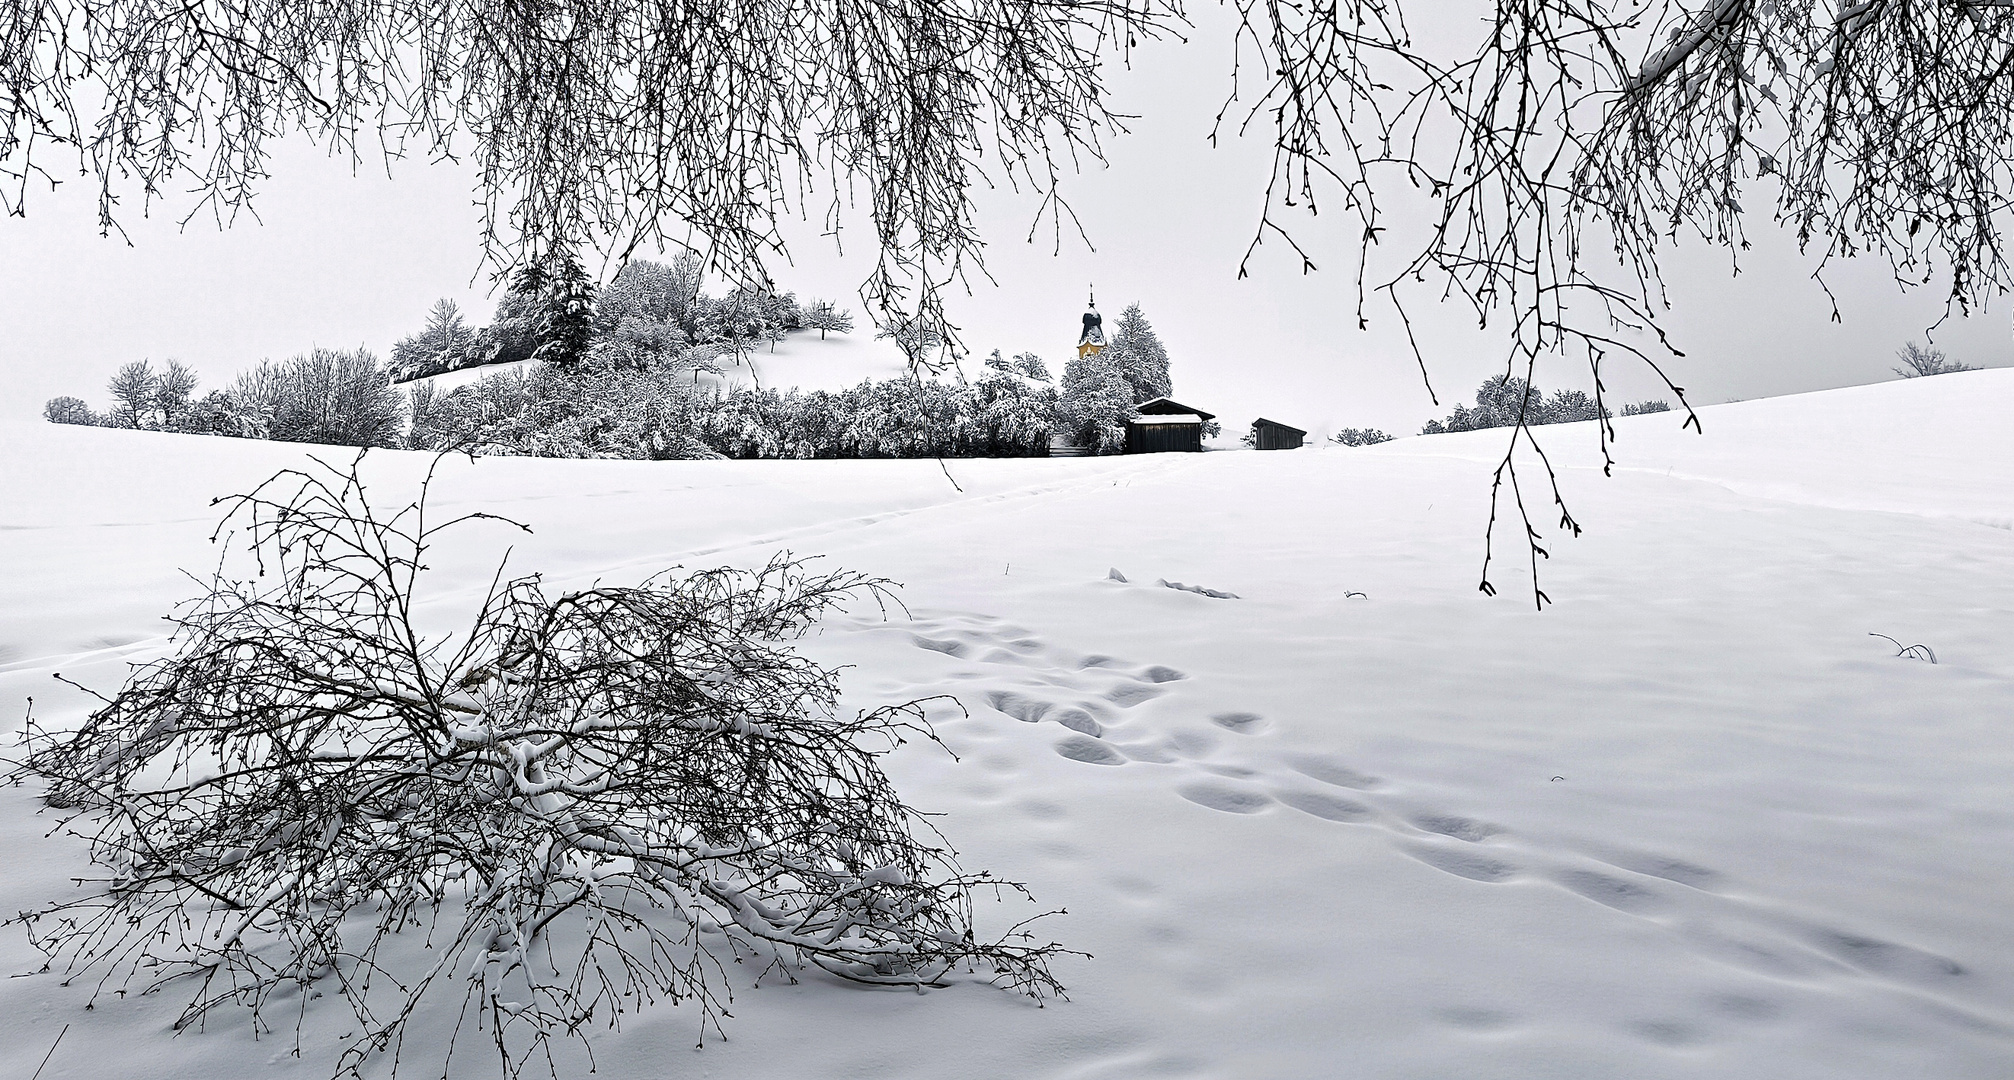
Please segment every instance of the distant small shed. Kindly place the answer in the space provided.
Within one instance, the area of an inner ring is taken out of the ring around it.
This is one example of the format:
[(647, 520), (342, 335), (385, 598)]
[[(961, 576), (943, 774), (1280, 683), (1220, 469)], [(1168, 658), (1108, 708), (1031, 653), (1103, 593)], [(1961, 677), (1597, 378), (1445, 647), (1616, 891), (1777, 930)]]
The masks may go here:
[(1161, 397), (1139, 404), (1136, 408), (1141, 415), (1128, 424), (1126, 454), (1202, 451), (1202, 431), (1205, 423), (1215, 418), (1213, 414)]
[(1261, 450), (1296, 449), (1302, 447), (1307, 434), (1304, 430), (1264, 418), (1253, 421), (1252, 430), (1254, 448)]

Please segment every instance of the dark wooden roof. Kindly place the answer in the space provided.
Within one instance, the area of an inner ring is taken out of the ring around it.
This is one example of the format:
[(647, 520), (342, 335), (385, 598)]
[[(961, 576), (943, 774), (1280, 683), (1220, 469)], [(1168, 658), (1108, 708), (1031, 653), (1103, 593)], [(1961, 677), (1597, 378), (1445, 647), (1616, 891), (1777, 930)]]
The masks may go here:
[(1253, 421), (1253, 427), (1265, 426), (1303, 437), (1308, 433), (1304, 430), (1282, 423), (1263, 418), (1259, 418)]
[(1176, 402), (1166, 397), (1159, 397), (1135, 406), (1137, 411), (1144, 415), (1194, 414), (1205, 421), (1214, 420), (1215, 414)]

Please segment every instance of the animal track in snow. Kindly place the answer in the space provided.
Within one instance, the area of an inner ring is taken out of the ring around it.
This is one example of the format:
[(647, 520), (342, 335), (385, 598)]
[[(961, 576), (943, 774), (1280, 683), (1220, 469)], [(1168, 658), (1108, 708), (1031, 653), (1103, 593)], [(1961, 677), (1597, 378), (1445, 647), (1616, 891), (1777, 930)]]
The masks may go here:
[(1349, 822), (1367, 821), (1375, 817), (1376, 813), (1372, 808), (1356, 801), (1324, 793), (1274, 789), (1273, 794), (1280, 802), (1304, 813), (1332, 821)]
[(1519, 868), (1512, 863), (1470, 850), (1458, 850), (1415, 843), (1402, 845), (1401, 850), (1406, 854), (1434, 868), (1456, 876), (1483, 882), (1495, 883), (1509, 880), (1519, 874)]
[(1128, 708), (1159, 696), (1164, 692), (1159, 687), (1134, 683), (1123, 683), (1105, 692), (1105, 697), (1123, 708)]
[(1290, 767), (1303, 775), (1330, 785), (1361, 790), (1375, 789), (1383, 783), (1382, 779), (1358, 772), (1327, 756), (1308, 754), (1301, 754), (1288, 757), (1287, 762)]
[(1480, 842), (1503, 832), (1499, 827), (1464, 817), (1449, 815), (1420, 815), (1413, 820), (1413, 824), (1426, 831), (1473, 843)]
[(1129, 759), (1104, 741), (1078, 733), (1055, 744), (1056, 753), (1066, 758), (1090, 764), (1116, 766), (1125, 764)]
[(1614, 876), (1586, 870), (1566, 870), (1556, 875), (1555, 880), (1571, 891), (1603, 905), (1634, 914), (1649, 914), (1667, 910), (1672, 904), (1667, 897), (1642, 885)]
[[(1740, 893), (1721, 872), (1675, 855), (1599, 842), (1545, 841), (1499, 824), (1418, 801), (1408, 790), (1333, 754), (1275, 750), (1274, 725), (1257, 711), (1183, 709), (1195, 679), (1178, 668), (1053, 647), (1037, 634), (990, 618), (948, 615), (910, 623), (903, 636), (936, 671), (920, 685), (978, 682), (960, 694), (999, 736), (1016, 727), (1000, 720), (1059, 726), (1046, 745), (1070, 764), (1163, 769), (1168, 793), (1217, 813), (1252, 819), (1251, 828), (1347, 829), (1353, 836), (1382, 838), (1393, 850), (1463, 882), (1551, 889), (1586, 905), (1591, 917), (1645, 920), (1697, 955), (1770, 980), (1807, 984), (1868, 978), (1913, 993), (1969, 978), (1966, 965), (1924, 948), (1792, 916)], [(1695, 1009), (1622, 1021), (1620, 1031), (1647, 1044), (1681, 1049), (1710, 1041), (1729, 1023), (1766, 1023), (1785, 1015), (1787, 1008), (1772, 990), (1746, 987), (1699, 998)], [(1443, 1022), (1478, 1032), (1498, 1030), (1511, 1022), (1481, 1009), (1443, 1011)], [(989, 793), (1018, 768), (1006, 754), (988, 753), (977, 759)], [(1063, 808), (1026, 803), (1019, 812), (1037, 821), (1062, 820)], [(1957, 1009), (1977, 1024), (1996, 1020)]]
[(1256, 789), (1211, 781), (1197, 781), (1178, 786), (1177, 791), (1183, 798), (1211, 809), (1227, 813), (1254, 814), (1268, 809), (1274, 801), (1270, 796)]
[(1211, 721), (1218, 726), (1240, 734), (1256, 734), (1266, 726), (1263, 717), (1250, 712), (1229, 712), (1212, 715)]

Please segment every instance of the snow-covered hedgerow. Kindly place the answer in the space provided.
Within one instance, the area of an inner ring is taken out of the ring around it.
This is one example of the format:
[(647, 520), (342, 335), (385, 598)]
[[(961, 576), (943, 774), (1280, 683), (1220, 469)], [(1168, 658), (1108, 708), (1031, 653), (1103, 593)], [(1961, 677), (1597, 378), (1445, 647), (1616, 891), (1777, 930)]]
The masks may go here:
[(423, 498), (390, 516), (369, 505), (355, 468), (281, 473), (231, 504), (227, 518), (262, 573), (251, 581), (219, 577), (177, 616), (174, 654), (143, 667), (75, 732), (32, 734), (25, 772), (48, 783), (48, 799), (103, 871), (79, 896), (22, 917), (53, 965), (111, 992), (186, 991), (180, 1027), (238, 1005), (269, 1027), (278, 1009), (351, 1008), (361, 1029), (334, 1068), (349, 1075), (396, 1047), (426, 1002), (461, 1011), (441, 1055), (462, 1038), (493, 1045), (509, 1077), (553, 1048), (657, 999), (694, 1002), (717, 1031), (730, 962), (789, 975), (811, 964), (850, 981), (922, 987), (970, 970), (1038, 998), (1061, 991), (1046, 964), (1059, 950), (1016, 929), (989, 941), (973, 930), (973, 891), (1020, 887), (959, 869), (953, 853), (892, 788), (877, 759), (906, 738), (934, 739), (918, 702), (846, 717), (838, 712), (836, 677), (786, 644), (847, 596), (883, 597), (884, 582), (849, 573), (815, 574), (781, 557), (759, 572), (718, 570), (550, 595), (536, 575), (494, 583), (461, 636), (427, 638), (412, 620), (429, 550), (442, 530), (488, 514), (433, 522)]
[(994, 372), (967, 384), (907, 379), (868, 381), (839, 392), (736, 388), (725, 392), (692, 385), (689, 368), (602, 369), (589, 366), (573, 373), (542, 366), (526, 374), (505, 371), (440, 395), (423, 385), (413, 390), (410, 446), (419, 449), (530, 456), (652, 459), (713, 457), (762, 458), (1012, 457), (1046, 453), (1057, 410), (1057, 392), (1014, 373)]

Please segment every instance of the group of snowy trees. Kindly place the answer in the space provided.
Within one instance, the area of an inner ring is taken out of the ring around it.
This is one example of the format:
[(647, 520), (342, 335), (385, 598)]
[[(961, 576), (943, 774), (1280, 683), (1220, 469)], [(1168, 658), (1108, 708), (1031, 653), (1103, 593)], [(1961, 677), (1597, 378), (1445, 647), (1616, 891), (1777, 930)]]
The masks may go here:
[(403, 382), (464, 368), (536, 359), (563, 369), (579, 368), (710, 370), (721, 355), (746, 353), (759, 344), (773, 344), (795, 329), (817, 329), (821, 335), (852, 330), (852, 316), (825, 300), (801, 307), (793, 294), (737, 285), (718, 298), (704, 293), (702, 267), (698, 258), (686, 254), (668, 265), (640, 259), (626, 264), (605, 287), (597, 289), (576, 259), (566, 255), (518, 270), (489, 327), (469, 328), (453, 300), (437, 301), (423, 330), (398, 342), (391, 357), (395, 381)]
[(1958, 372), (1980, 370), (1975, 366), (1950, 359), (1941, 349), (1921, 347), (1912, 342), (1905, 344), (1895, 355), (1904, 363), (1891, 369), (1904, 378), (1913, 378)]
[[(1557, 390), (1549, 398), (1541, 390), (1516, 376), (1496, 375), (1484, 381), (1476, 393), (1474, 409), (1459, 403), (1447, 420), (1429, 420), (1420, 434), (1433, 434), (1507, 427), (1544, 425), (1596, 419), (1609, 413), (1584, 392), (1577, 390)], [(1622, 415), (1668, 411), (1669, 404), (1660, 400), (1649, 400), (1623, 406)]]
[(481, 454), (648, 459), (704, 458), (859, 458), (945, 456), (1028, 456), (1046, 453), (1059, 399), (1039, 357), (1026, 353), (1011, 363), (989, 361), (987, 374), (966, 383), (906, 378), (867, 382), (840, 392), (703, 387), (669, 369), (616, 369), (568, 373), (549, 366), (491, 374), (473, 384), (436, 396), (427, 384), (415, 388), (409, 445), (416, 449), (459, 449)]
[[(696, 372), (713, 371), (720, 356), (778, 336), (790, 326), (844, 332), (852, 319), (822, 301), (802, 310), (792, 298), (737, 289), (716, 300), (702, 292), (698, 262), (683, 258), (670, 266), (637, 260), (597, 292), (564, 260), (555, 270), (521, 273), (490, 327), (470, 331), (451, 300), (436, 304), (425, 330), (398, 343), (389, 371), (370, 352), (321, 349), (242, 374), (230, 388), (195, 398), (196, 374), (178, 362), (157, 373), (143, 360), (122, 368), (107, 388), (116, 405), (101, 415), (77, 398), (53, 399), (44, 412), (50, 421), (317, 443), (572, 458), (817, 458), (1041, 455), (1055, 432), (1098, 453), (1120, 453), (1137, 404), (1170, 393), (1169, 356), (1137, 304), (1123, 311), (1109, 347), (1066, 364), (1060, 389), (1039, 355), (991, 353), (977, 378), (872, 380), (838, 393), (735, 389), (701, 385)], [(445, 393), (421, 378), (402, 394), (395, 380), (500, 360), (539, 359), (532, 368), (501, 370)], [(888, 332), (908, 354), (937, 348), (925, 333)]]
[[(1100, 454), (1117, 453), (1124, 449), (1128, 422), (1137, 417), (1136, 405), (1172, 393), (1169, 356), (1137, 303), (1122, 310), (1109, 344), (1101, 350), (1068, 361), (1063, 372), (1057, 426), (1070, 442)], [(1217, 435), (1215, 423), (1206, 426), (1205, 437)]]
[(158, 372), (145, 360), (124, 364), (106, 386), (114, 405), (101, 414), (77, 397), (55, 397), (45, 405), (44, 418), (56, 423), (343, 445), (385, 447), (402, 445), (407, 405), (374, 355), (363, 349), (348, 351), (319, 348), (281, 362), (267, 361), (240, 375), (231, 387), (196, 396), (198, 376), (190, 367), (172, 359)]

